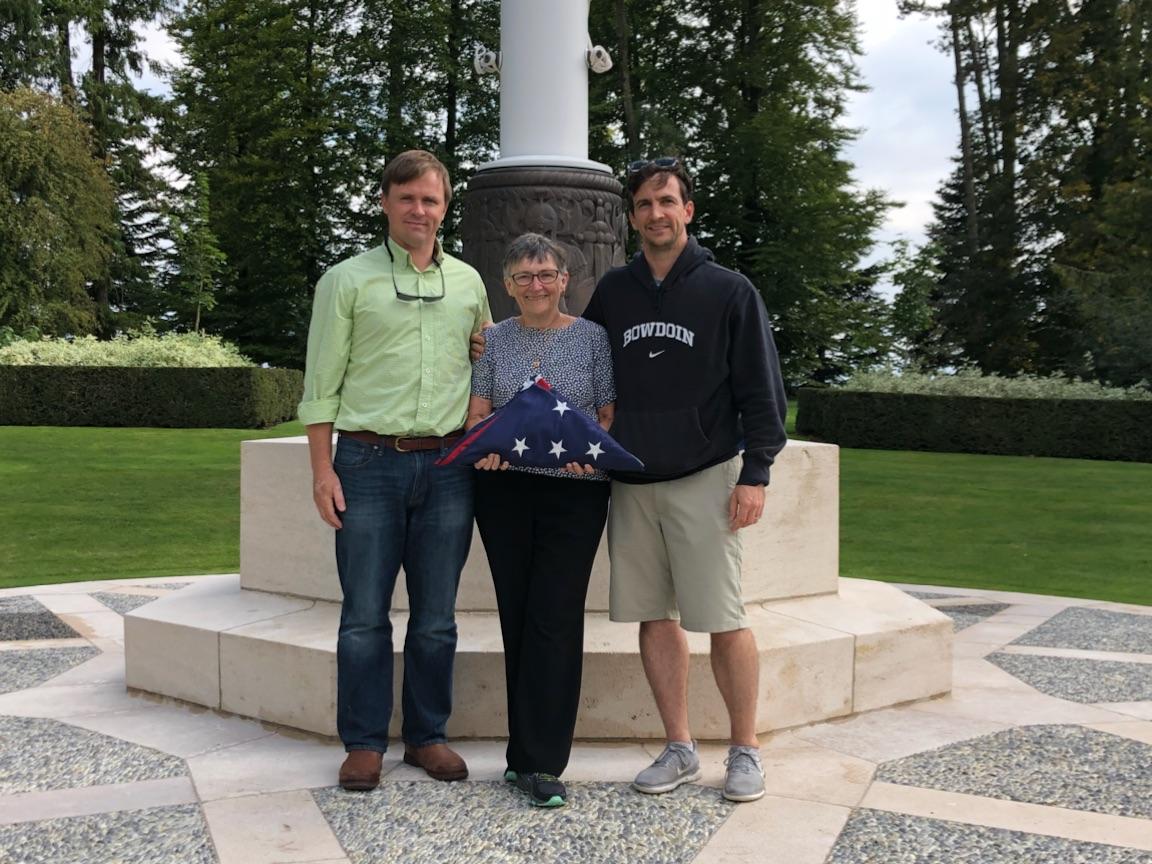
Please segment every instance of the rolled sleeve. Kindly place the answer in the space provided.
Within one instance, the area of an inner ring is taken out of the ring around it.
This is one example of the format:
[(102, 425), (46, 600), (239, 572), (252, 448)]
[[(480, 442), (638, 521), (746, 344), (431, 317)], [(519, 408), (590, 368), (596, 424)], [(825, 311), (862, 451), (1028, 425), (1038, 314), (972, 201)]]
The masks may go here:
[(306, 425), (335, 422), (340, 409), (342, 389), (350, 351), (352, 332), (352, 311), (355, 295), (355, 285), (330, 270), (317, 284), (309, 333), (303, 396), (298, 408), (299, 420)]

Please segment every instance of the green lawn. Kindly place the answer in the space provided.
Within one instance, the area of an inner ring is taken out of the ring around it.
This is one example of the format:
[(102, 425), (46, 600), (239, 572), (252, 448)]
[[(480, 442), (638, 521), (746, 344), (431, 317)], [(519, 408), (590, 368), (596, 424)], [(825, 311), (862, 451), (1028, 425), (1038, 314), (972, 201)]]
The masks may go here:
[(0, 427), (0, 587), (96, 579), (165, 576), (237, 571), (238, 561), (240, 441), (247, 439), (302, 434), (302, 426), (292, 422), (266, 430), (192, 430), (53, 427)]
[[(995, 588), (1152, 604), (1152, 464), (903, 452), (844, 450), (841, 459), (842, 574), (849, 576), (929, 584)], [(166, 576), (235, 571), (238, 566), (238, 491), (239, 441), (302, 433), (297, 423), (260, 431), (0, 427), (0, 587), (93, 579)]]
[(1152, 464), (1062, 459), (845, 449), (841, 461), (841, 575), (891, 581), (988, 588), (1152, 604)]

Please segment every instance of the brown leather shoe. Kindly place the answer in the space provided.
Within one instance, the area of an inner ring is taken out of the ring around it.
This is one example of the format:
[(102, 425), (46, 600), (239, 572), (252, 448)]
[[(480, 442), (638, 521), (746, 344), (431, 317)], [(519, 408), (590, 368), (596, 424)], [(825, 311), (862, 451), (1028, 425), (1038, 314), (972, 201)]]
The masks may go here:
[(379, 785), (382, 760), (382, 754), (376, 751), (360, 749), (349, 751), (339, 771), (339, 783), (342, 788), (349, 791), (371, 791)]
[(444, 781), (453, 781), (467, 778), (468, 770), (464, 760), (443, 742), (417, 747), (406, 745), (403, 760), (406, 764), (422, 768), (433, 779)]

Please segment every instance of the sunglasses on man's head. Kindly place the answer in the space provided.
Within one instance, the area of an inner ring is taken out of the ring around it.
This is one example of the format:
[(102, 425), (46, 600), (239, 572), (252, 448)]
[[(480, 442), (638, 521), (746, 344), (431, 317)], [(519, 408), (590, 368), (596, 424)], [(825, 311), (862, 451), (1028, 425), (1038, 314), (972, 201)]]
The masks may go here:
[(645, 159), (633, 161), (627, 165), (627, 173), (631, 175), (639, 173), (651, 166), (663, 170), (674, 170), (680, 165), (680, 161), (678, 157), (668, 156), (654, 159)]

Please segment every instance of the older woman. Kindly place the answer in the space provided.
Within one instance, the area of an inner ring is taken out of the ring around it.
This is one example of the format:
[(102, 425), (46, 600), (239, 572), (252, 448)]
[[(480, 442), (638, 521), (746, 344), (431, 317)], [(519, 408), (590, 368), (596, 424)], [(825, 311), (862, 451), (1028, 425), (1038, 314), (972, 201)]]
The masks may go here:
[[(493, 575), (504, 645), (509, 733), (506, 779), (517, 783), (537, 806), (560, 806), (566, 802), (566, 790), (559, 778), (569, 759), (579, 701), (582, 667), (584, 605), (591, 569), (606, 518), (609, 490), (606, 474), (573, 463), (563, 468), (511, 468), (494, 453), (476, 463), (475, 515)], [(607, 334), (601, 326), (559, 311), (569, 278), (563, 249), (542, 235), (526, 234), (511, 242), (503, 264), (504, 285), (521, 312), (485, 331), (485, 353), (474, 363), (468, 428), (511, 399), (529, 379), (541, 374), (577, 408), (607, 428), (611, 425), (615, 392)]]

